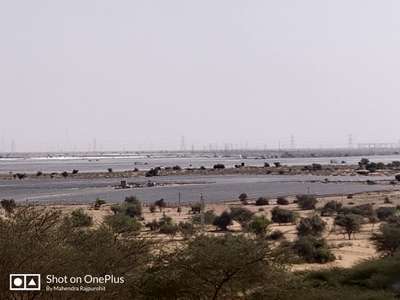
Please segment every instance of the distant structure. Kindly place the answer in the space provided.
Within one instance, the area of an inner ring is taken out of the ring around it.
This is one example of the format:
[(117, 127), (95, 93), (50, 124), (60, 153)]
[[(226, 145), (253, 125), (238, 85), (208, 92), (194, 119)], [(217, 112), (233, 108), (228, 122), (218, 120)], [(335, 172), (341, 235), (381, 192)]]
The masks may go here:
[(290, 143), (290, 147), (292, 150), (296, 148), (295, 142), (295, 138), (293, 134), (291, 136)]
[(186, 151), (186, 146), (185, 137), (183, 136), (181, 136), (180, 151)]
[(1, 138), (1, 146), (0, 151), (2, 152), (6, 152), (5, 145), (5, 140), (3, 136)]
[(93, 140), (93, 142), (92, 149), (94, 153), (97, 149), (97, 141), (95, 137)]
[(353, 148), (353, 137), (351, 133), (348, 137), (348, 148), (351, 149)]
[(14, 140), (15, 139), (12, 139), (11, 144), (10, 151), (11, 153), (15, 153), (16, 151), (16, 144)]
[(392, 148), (396, 148), (399, 146), (395, 143), (359, 143), (358, 146), (359, 149), (383, 149)]

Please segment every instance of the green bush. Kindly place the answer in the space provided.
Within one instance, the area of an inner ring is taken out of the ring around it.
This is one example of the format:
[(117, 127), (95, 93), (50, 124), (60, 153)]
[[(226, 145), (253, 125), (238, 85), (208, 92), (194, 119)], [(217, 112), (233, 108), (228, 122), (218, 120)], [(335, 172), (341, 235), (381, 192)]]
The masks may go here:
[(225, 165), (221, 164), (216, 164), (212, 167), (215, 169), (225, 169)]
[(0, 201), (1, 208), (2, 207), (4, 209), (7, 214), (12, 214), (17, 206), (14, 199), (4, 199)]
[(336, 217), (335, 220), (335, 225), (342, 227), (344, 231), (348, 236), (349, 241), (350, 240), (352, 235), (356, 234), (355, 233), (360, 231), (362, 222), (362, 218), (358, 215), (349, 213), (351, 214), (344, 214), (346, 215), (341, 214)]
[(157, 168), (152, 168), (148, 171), (145, 173), (145, 177), (149, 177), (158, 176), (160, 171), (161, 171), (161, 168), (159, 167), (155, 167)]
[(243, 203), (247, 203), (248, 195), (245, 193), (241, 193), (238, 198), (239, 198), (239, 200)]
[(310, 236), (305, 236), (300, 238), (294, 242), (293, 248), (299, 256), (309, 263), (326, 263), (335, 260), (335, 257), (328, 247), (326, 242), (324, 239), (320, 239)]
[(374, 215), (374, 212), (373, 205), (369, 203), (365, 204), (359, 205), (352, 207), (342, 207), (339, 211), (339, 213), (344, 214), (353, 214), (365, 217), (370, 217)]
[(137, 218), (142, 216), (142, 205), (139, 199), (138, 200), (135, 196), (125, 197), (125, 202), (122, 208), (128, 216), (133, 217), (137, 217)]
[(245, 226), (252, 218), (254, 214), (254, 213), (249, 210), (245, 208), (239, 207), (233, 207), (229, 210), (231, 211), (230, 214), (233, 220), (237, 221), (238, 222), (243, 226)]
[(297, 219), (297, 215), (293, 212), (289, 210), (283, 209), (279, 207), (274, 207), (271, 212), (272, 216), (271, 220), (275, 223), (281, 224), (284, 223), (295, 223), (296, 219)]
[(200, 203), (194, 203), (192, 204), (191, 205), (191, 211), (193, 214), (197, 214), (201, 213), (202, 208), (202, 204)]
[(162, 197), (162, 199), (155, 201), (154, 205), (157, 207), (159, 207), (159, 210), (162, 211), (162, 209), (166, 207), (167, 205), (164, 199)]
[(216, 217), (214, 220), (213, 225), (217, 226), (220, 230), (225, 231), (226, 231), (228, 226), (231, 225), (232, 225), (232, 218), (229, 212), (225, 211), (221, 214), (222, 215)]
[(79, 295), (75, 292), (64, 291), (60, 297), (60, 292), (49, 292), (44, 289), (34, 292), (25, 292), (20, 295), (14, 292), (9, 291), (9, 274), (17, 272), (40, 274), (67, 274), (77, 276), (84, 276), (88, 274), (99, 277), (105, 274), (112, 274), (116, 277), (124, 276), (126, 284), (103, 284), (106, 288), (101, 294), (101, 299), (114, 299), (116, 294), (121, 299), (132, 299), (131, 287), (138, 286), (143, 273), (148, 267), (151, 258), (150, 249), (151, 242), (137, 237), (126, 239), (116, 238), (116, 233), (108, 226), (103, 224), (83, 230), (73, 227), (71, 222), (65, 222), (61, 212), (53, 209), (25, 206), (18, 206), (10, 217), (4, 218), (0, 217), (0, 299), (61, 299), (79, 299), (97, 297), (93, 294), (86, 293)]
[(100, 208), (102, 205), (106, 204), (106, 201), (99, 198), (97, 198), (95, 202), (94, 207), (96, 210)]
[(163, 223), (165, 224), (161, 224), (159, 228), (159, 232), (163, 234), (174, 236), (178, 231), (178, 226), (176, 224), (170, 223)]
[(271, 221), (269, 220), (264, 216), (253, 216), (253, 217), (249, 224), (248, 225), (247, 230), (259, 236), (264, 236), (267, 234), (269, 225), (271, 224)]
[(268, 239), (275, 241), (276, 241), (280, 240), (284, 238), (284, 233), (282, 231), (278, 230), (276, 230), (272, 231), (268, 236)]
[[(212, 225), (213, 224), (215, 219), (217, 216), (214, 212), (213, 210), (209, 210), (204, 213), (204, 224), (208, 225)], [(201, 222), (201, 215), (199, 214), (192, 216), (192, 223), (196, 224), (200, 224)]]
[(281, 196), (277, 198), (277, 204), (280, 205), (289, 205), (289, 202), (286, 197)]
[(380, 221), (385, 221), (389, 218), (393, 216), (395, 216), (396, 212), (396, 208), (394, 207), (378, 207), (380, 208), (376, 209), (376, 214)]
[(69, 219), (70, 220), (73, 227), (88, 227), (92, 225), (93, 223), (92, 217), (90, 216), (81, 209), (77, 209), (73, 211), (72, 211), (70, 216)]
[(377, 248), (377, 250), (387, 255), (393, 256), (396, 252), (396, 251), (400, 250), (400, 225), (393, 223), (390, 223), (381, 225), (381, 233), (375, 233), (371, 238)]
[(269, 200), (267, 198), (263, 197), (259, 197), (256, 201), (255, 205), (260, 206), (269, 205)]
[(155, 213), (156, 209), (156, 205), (152, 204), (149, 206), (149, 210), (151, 213)]
[(135, 219), (128, 216), (124, 214), (117, 214), (115, 215), (106, 216), (104, 222), (104, 223), (111, 227), (113, 231), (119, 234), (130, 234), (128, 233), (138, 234), (142, 228), (142, 224)]
[(297, 231), (299, 236), (313, 235), (314, 236), (321, 236), (321, 235), (325, 229), (326, 225), (326, 223), (317, 215), (315, 215), (309, 218), (303, 218), (297, 226)]
[(178, 225), (178, 229), (181, 234), (186, 238), (187, 238), (194, 235), (196, 233), (196, 229), (193, 223), (187, 222), (180, 222)]
[(297, 200), (297, 203), (301, 209), (306, 210), (311, 210), (315, 209), (317, 202), (318, 202), (315, 196), (313, 195), (298, 195), (296, 196)]
[(321, 210), (321, 215), (324, 216), (331, 216), (339, 212), (343, 206), (342, 203), (332, 200), (325, 204)]
[(153, 219), (152, 221), (145, 224), (145, 227), (149, 228), (152, 231), (158, 231), (160, 226), (159, 222), (157, 220)]
[(170, 255), (166, 258), (153, 263), (151, 270), (143, 275), (140, 293), (144, 299), (240, 299), (239, 295), (250, 293), (264, 285), (282, 278), (283, 274), (280, 270), (280, 265), (272, 259), (267, 243), (260, 239), (247, 238), (242, 235), (235, 235), (228, 234), (219, 236), (200, 235), (191, 240), (178, 252), (174, 255)]

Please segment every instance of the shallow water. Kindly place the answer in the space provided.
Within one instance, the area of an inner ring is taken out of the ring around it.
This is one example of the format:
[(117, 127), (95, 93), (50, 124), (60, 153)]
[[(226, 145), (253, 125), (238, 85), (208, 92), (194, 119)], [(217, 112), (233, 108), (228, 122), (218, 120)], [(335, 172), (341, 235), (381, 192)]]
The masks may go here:
[[(232, 167), (237, 164), (244, 163), (249, 166), (263, 166), (265, 161), (271, 164), (278, 161), (285, 165), (308, 165), (313, 163), (326, 164), (330, 164), (332, 160), (341, 164), (343, 160), (347, 164), (356, 164), (361, 160), (361, 156), (342, 157), (294, 158), (264, 159), (258, 159), (254, 158), (244, 159), (239, 156), (231, 157), (212, 157), (198, 156), (194, 155), (190, 157), (178, 157), (162, 156), (150, 157), (139, 155), (137, 156), (114, 156), (108, 157), (104, 156), (88, 157), (62, 157), (54, 158), (45, 157), (0, 159), (0, 173), (18, 172), (23, 173), (34, 173), (41, 171), (46, 173), (67, 171), (70, 172), (74, 169), (84, 172), (105, 172), (109, 167), (116, 171), (121, 171), (132, 170), (137, 167), (140, 170), (147, 170), (158, 166), (165, 167), (170, 167), (178, 165), (184, 168), (198, 168), (202, 166), (209, 168), (218, 163), (222, 163), (227, 167)], [(362, 156), (367, 157), (372, 161), (388, 163), (396, 160), (400, 161), (400, 155), (383, 155), (379, 156)]]
[[(374, 185), (368, 185), (364, 182), (368, 177), (356, 176), (337, 176), (333, 177), (296, 175), (296, 176), (262, 175), (224, 175), (220, 176), (176, 176), (154, 177), (150, 180), (159, 183), (190, 183), (183, 185), (172, 185), (118, 190), (112, 187), (120, 183), (119, 179), (39, 179), (15, 180), (0, 180), (0, 198), (12, 198), (19, 201), (61, 202), (65, 203), (80, 202), (92, 202), (98, 197), (110, 202), (120, 202), (127, 196), (135, 195), (145, 202), (150, 202), (163, 198), (169, 202), (177, 202), (179, 192), (183, 202), (191, 202), (198, 201), (202, 193), (206, 201), (213, 202), (236, 200), (239, 194), (244, 192), (254, 198), (262, 196), (269, 197), (284, 196), (308, 193), (319, 195), (348, 194), (369, 191), (392, 190), (393, 187), (384, 182)], [(146, 177), (128, 179), (128, 182), (148, 182)], [(371, 179), (387, 180), (391, 178), (380, 177)], [(325, 178), (330, 179), (329, 183), (323, 183)]]

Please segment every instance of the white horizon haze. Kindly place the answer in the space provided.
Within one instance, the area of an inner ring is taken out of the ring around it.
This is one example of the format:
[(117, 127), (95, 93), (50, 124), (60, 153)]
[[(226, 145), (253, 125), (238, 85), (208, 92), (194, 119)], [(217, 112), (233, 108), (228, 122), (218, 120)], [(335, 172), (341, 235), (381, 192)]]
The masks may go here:
[(211, 0), (195, 1), (174, 0), (166, 1), (89, 0), (51, 1), (10, 1), (0, 0), (0, 151), (20, 151), (43, 151), (132, 150), (181, 149), (183, 135), (185, 148), (201, 150), (216, 145), (222, 149), (228, 144), (234, 147), (265, 148), (290, 147), (335, 147), (348, 146), (350, 134), (354, 144), (366, 142), (398, 143), (397, 121), (400, 111), (400, 31), (400, 1), (343, 0), (333, 1), (310, 0), (264, 1)]

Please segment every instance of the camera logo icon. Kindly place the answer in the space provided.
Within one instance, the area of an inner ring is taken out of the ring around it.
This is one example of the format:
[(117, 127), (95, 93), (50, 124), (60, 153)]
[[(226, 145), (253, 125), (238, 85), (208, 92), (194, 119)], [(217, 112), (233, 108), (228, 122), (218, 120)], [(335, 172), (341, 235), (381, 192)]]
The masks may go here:
[(37, 291), (41, 289), (41, 279), (40, 274), (10, 274), (10, 290), (13, 291)]

